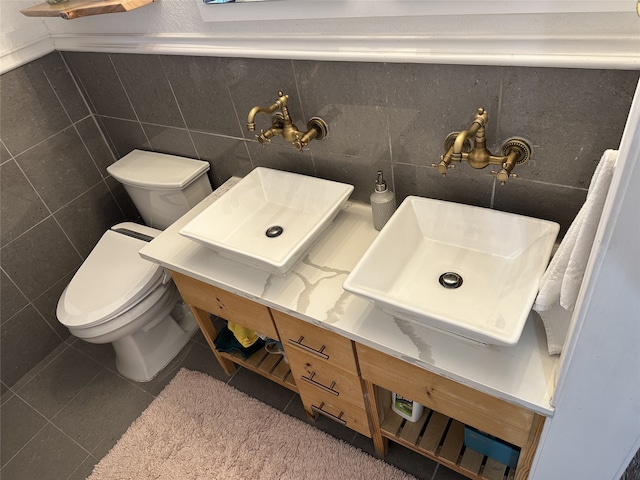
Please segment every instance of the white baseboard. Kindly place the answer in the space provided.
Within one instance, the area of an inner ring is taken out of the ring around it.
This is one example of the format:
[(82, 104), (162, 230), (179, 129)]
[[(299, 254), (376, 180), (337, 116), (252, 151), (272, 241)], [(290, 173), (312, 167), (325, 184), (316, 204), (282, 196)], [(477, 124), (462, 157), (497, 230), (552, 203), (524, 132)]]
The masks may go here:
[(41, 57), (55, 50), (54, 42), (52, 38), (48, 36), (39, 39), (36, 41), (26, 46), (4, 53), (0, 57), (0, 74), (7, 72)]

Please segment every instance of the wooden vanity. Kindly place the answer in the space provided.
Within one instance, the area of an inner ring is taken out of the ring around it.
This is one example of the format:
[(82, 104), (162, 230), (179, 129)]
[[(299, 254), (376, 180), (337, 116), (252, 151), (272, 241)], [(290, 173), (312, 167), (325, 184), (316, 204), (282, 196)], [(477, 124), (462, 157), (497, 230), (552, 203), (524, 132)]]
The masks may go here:
[[(547, 356), (545, 339), (540, 327), (530, 318), (518, 346), (508, 348), (475, 345), (455, 337), (390, 317), (369, 303), (342, 290), (343, 281), (377, 233), (372, 227), (369, 206), (350, 202), (300, 264), (289, 274), (282, 276), (271, 275), (226, 259), (178, 234), (179, 229), (233, 184), (228, 182), (141, 250), (141, 255), (168, 268), (185, 301), (189, 305), (215, 357), (229, 375), (240, 365), (298, 393), (310, 418), (323, 415), (372, 439), (376, 452), (383, 457), (390, 440), (413, 450), (471, 478), (480, 479), (526, 479), (528, 475), (545, 419), (553, 414), (551, 400), (557, 359)], [(282, 342), (288, 361), (262, 349), (245, 359), (241, 354), (219, 353), (213, 344), (218, 334), (209, 314), (232, 321)], [(464, 425), (471, 426), (521, 448), (516, 470), (464, 446)], [(425, 405), (422, 417), (414, 423), (405, 420), (390, 409), (392, 391)]]

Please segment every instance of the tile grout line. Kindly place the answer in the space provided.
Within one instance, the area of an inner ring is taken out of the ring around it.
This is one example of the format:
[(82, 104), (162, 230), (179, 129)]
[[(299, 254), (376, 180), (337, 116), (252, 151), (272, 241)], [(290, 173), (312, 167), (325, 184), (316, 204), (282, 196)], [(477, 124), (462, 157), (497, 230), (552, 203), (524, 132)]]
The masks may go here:
[(83, 464), (89, 459), (91, 459), (95, 460), (94, 464), (94, 468), (96, 466), (99, 460), (93, 454), (89, 453), (80, 463), (74, 470), (74, 471), (70, 473), (66, 480), (71, 480), (75, 475)]

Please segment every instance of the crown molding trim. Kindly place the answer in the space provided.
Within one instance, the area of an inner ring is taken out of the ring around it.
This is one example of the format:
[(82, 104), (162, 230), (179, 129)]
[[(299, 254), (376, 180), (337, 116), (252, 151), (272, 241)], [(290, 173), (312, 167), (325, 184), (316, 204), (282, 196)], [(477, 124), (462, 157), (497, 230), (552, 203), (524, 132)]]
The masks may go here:
[(638, 49), (640, 37), (621, 34), (568, 35), (507, 35), (497, 34), (475, 35), (321, 35), (317, 34), (299, 35), (249, 34), (231, 36), (210, 34), (62, 34), (58, 33), (6, 54), (0, 60), (0, 74), (42, 56), (54, 50), (117, 53), (157, 54), (180, 55), (344, 61), (483, 65), (632, 70), (640, 69), (640, 56)]
[(638, 49), (640, 38), (621, 34), (595, 35), (483, 35), (479, 36), (449, 35), (300, 35), (250, 34), (236, 36), (204, 34), (145, 34), (141, 35), (85, 34), (53, 34), (52, 39), (56, 50), (126, 53), (291, 59), (409, 63), (467, 64), (610, 69), (640, 69), (640, 56)]

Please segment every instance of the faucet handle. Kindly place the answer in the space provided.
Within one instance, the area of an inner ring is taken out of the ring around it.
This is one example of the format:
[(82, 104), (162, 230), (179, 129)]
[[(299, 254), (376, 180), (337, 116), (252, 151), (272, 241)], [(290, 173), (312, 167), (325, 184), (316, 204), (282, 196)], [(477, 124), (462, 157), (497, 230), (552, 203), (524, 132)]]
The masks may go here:
[(511, 173), (505, 168), (503, 168), (499, 171), (492, 171), (490, 172), (491, 174), (496, 176), (501, 185), (505, 185), (506, 182), (508, 178), (518, 178), (518, 175), (515, 173)]
[(255, 135), (256, 138), (263, 148), (266, 144), (271, 142), (270, 138), (273, 136), (273, 132), (270, 130), (266, 130), (268, 131), (261, 130), (261, 134), (259, 135)]
[(439, 172), (443, 177), (446, 176), (446, 171), (449, 169), (455, 169), (455, 164), (452, 164), (445, 161), (444, 156), (443, 154), (440, 158), (441, 158), (441, 162), (437, 164), (433, 163), (432, 163), (431, 167), (438, 169)]

